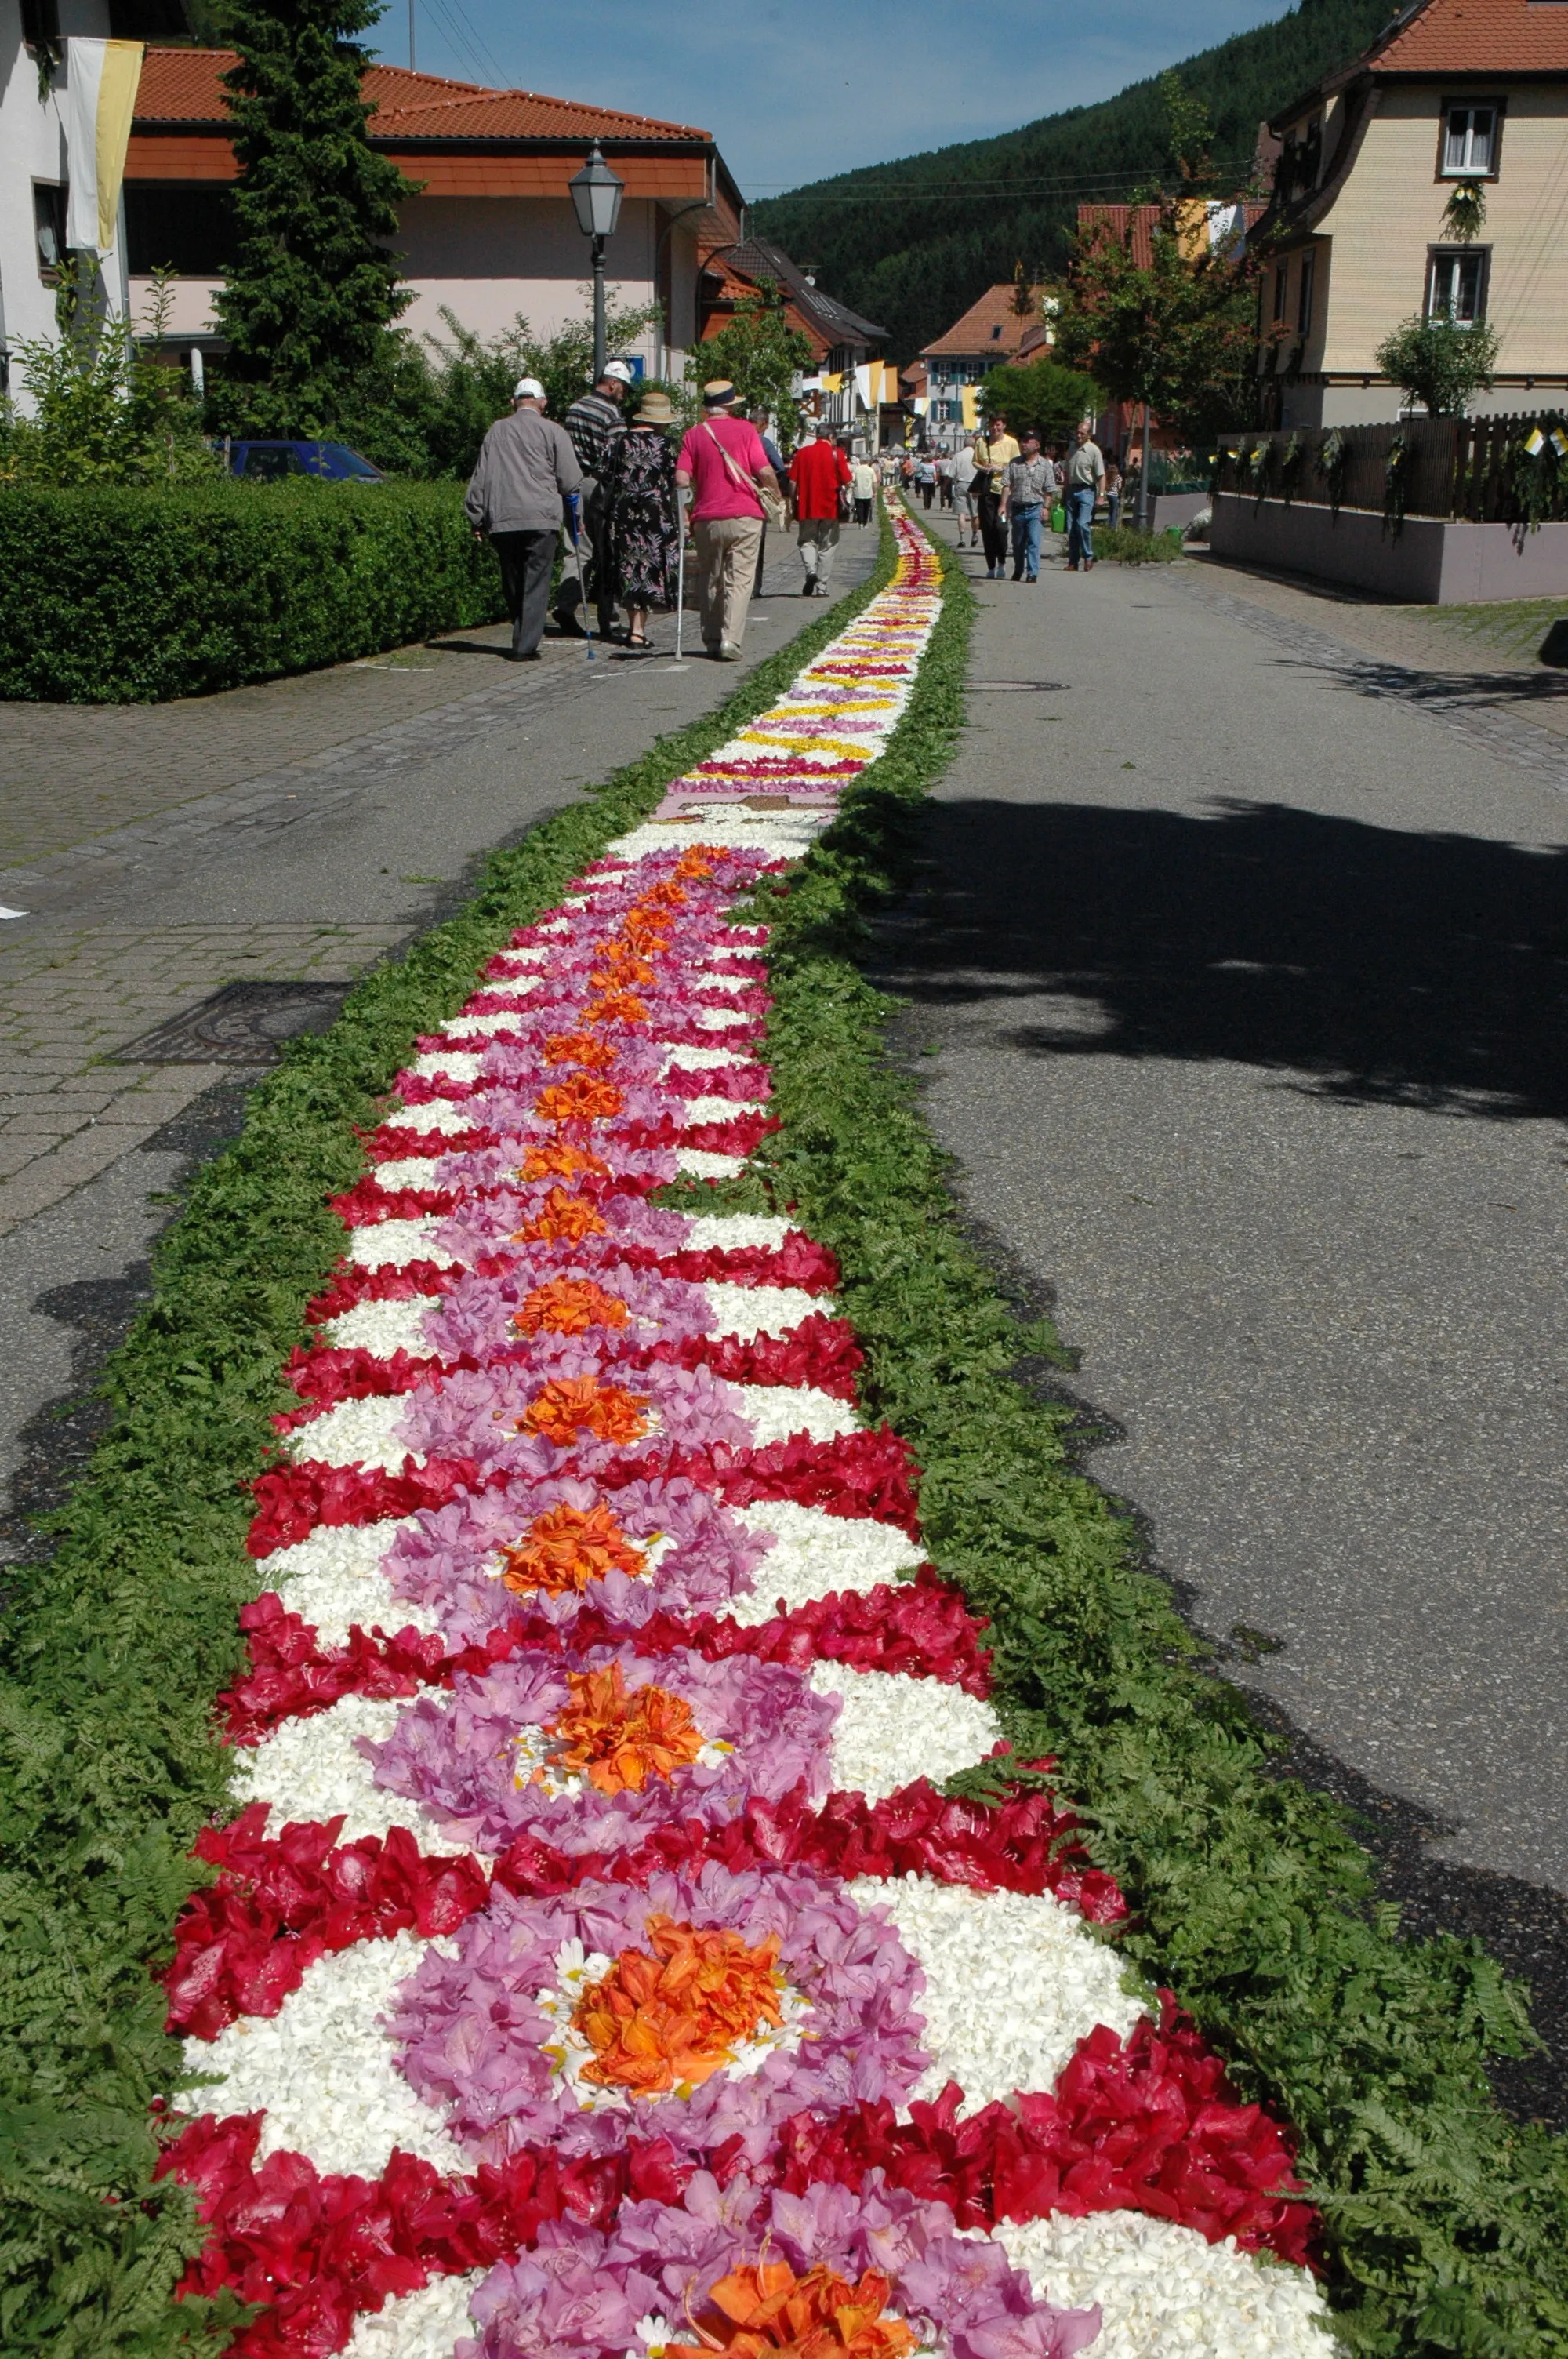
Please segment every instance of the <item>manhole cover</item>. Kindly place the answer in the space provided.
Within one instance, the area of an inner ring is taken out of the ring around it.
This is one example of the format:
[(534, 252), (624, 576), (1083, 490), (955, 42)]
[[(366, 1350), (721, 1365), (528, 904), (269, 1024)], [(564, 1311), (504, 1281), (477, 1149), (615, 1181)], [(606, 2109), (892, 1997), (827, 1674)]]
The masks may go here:
[(1050, 681), (1008, 680), (990, 680), (968, 682), (970, 690), (977, 692), (1065, 692), (1068, 684)]
[(352, 984), (346, 982), (256, 981), (230, 984), (189, 1012), (158, 1026), (121, 1049), (108, 1061), (117, 1064), (206, 1064), (265, 1065), (276, 1061), (280, 1043), (292, 1036), (324, 1032), (335, 1018)]

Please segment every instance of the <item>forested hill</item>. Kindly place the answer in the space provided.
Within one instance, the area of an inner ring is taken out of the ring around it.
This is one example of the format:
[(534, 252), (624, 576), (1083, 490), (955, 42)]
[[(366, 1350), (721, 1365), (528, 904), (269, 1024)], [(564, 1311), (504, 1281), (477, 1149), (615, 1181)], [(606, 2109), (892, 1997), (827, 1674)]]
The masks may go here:
[[(1166, 119), (1157, 77), (1150, 77), (1105, 102), (1052, 115), (1011, 133), (852, 171), (757, 204), (754, 226), (804, 265), (815, 265), (823, 289), (889, 330), (889, 356), (906, 361), (947, 327), (989, 285), (1011, 277), (1021, 260), (1032, 275), (1061, 269), (1080, 201), (1119, 201), (1166, 167)], [(1394, 0), (1303, 0), (1291, 14), (1185, 60), (1177, 68), (1187, 88), (1208, 102), (1217, 158), (1233, 167), (1238, 185), (1249, 169), (1259, 125), (1332, 68), (1360, 52), (1394, 13)]]

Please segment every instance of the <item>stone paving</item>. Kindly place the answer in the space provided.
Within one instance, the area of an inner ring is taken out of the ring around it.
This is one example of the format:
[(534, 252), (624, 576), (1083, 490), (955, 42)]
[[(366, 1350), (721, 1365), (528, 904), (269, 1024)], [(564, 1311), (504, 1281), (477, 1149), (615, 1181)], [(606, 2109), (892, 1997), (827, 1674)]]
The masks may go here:
[[(124, 1064), (109, 1060), (145, 1032), (235, 980), (351, 980), (443, 913), (481, 856), (731, 691), (738, 672), (697, 658), (684, 669), (547, 639), (541, 665), (514, 668), (497, 659), (508, 636), (501, 625), (300, 677), (155, 707), (5, 704), (0, 723), (0, 905), (25, 914), (0, 923), (0, 1236), (70, 1194), (154, 1134), (234, 1068), (211, 1064)], [(762, 659), (816, 611), (798, 602), (799, 566), (792, 547), (771, 550), (765, 596), (753, 606), (745, 665)], [(849, 588), (874, 562), (875, 535), (845, 535), (838, 587)], [(674, 624), (661, 617), (654, 635), (668, 654)]]

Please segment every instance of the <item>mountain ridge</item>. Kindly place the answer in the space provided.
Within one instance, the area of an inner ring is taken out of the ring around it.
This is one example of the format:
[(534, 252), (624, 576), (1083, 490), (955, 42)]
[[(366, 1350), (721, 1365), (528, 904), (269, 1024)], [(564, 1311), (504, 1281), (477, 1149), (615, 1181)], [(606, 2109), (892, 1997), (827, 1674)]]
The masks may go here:
[[(1119, 201), (1167, 168), (1165, 113), (1157, 73), (1129, 85), (1110, 98), (1046, 116), (1011, 131), (865, 167), (760, 201), (750, 212), (758, 232), (814, 269), (823, 289), (887, 330), (889, 355), (904, 362), (948, 327), (989, 286), (1011, 277), (1021, 261), (1033, 279), (1063, 269), (1079, 201)], [(1175, 68), (1189, 92), (1209, 106), (1216, 158), (1239, 187), (1250, 168), (1259, 125), (1336, 66), (1361, 52), (1395, 13), (1395, 0), (1302, 0), (1290, 13), (1181, 61)]]

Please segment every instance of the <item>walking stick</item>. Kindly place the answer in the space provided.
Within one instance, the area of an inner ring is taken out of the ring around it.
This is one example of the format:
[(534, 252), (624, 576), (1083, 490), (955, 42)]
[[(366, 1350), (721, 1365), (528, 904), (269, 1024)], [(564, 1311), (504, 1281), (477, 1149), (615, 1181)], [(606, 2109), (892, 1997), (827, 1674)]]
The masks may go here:
[(580, 551), (579, 527), (579, 502), (578, 494), (568, 495), (572, 545), (578, 566), (578, 579), (587, 646), (587, 660), (591, 664), (595, 659), (590, 613)]
[(678, 487), (676, 496), (677, 524), (677, 594), (676, 613), (676, 645), (674, 667), (685, 668), (683, 654), (684, 619), (684, 564), (687, 527)]

